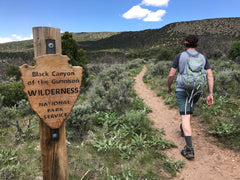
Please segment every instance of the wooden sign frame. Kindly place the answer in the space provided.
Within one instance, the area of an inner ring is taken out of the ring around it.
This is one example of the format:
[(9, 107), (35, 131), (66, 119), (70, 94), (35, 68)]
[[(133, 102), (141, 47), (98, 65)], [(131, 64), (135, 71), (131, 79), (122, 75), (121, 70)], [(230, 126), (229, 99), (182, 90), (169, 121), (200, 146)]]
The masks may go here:
[[(36, 66), (33, 67), (26, 65), (21, 66), (20, 69), (24, 86), (24, 91), (28, 96), (31, 107), (36, 111), (40, 118), (39, 125), (41, 148), (41, 153), (43, 177), (44, 180), (68, 180), (67, 150), (66, 145), (66, 141), (65, 120), (71, 111), (74, 104), (77, 99), (77, 97), (80, 93), (80, 89), (82, 74), (82, 67), (73, 67), (68, 64), (69, 57), (61, 55), (62, 51), (61, 44), (61, 36), (60, 29), (48, 27), (33, 27), (33, 33), (34, 55), (36, 62)], [(73, 97), (61, 99), (65, 90), (59, 90), (60, 86), (55, 85), (52, 80), (60, 82), (77, 82), (75, 83), (65, 83), (65, 87), (61, 89), (66, 89), (66, 93), (72, 95)], [(56, 102), (55, 98), (62, 102), (67, 102), (65, 106), (58, 106), (51, 102)], [(47, 114), (51, 111), (56, 114), (52, 116)], [(56, 117), (60, 117), (59, 113), (64, 118), (54, 119)], [(45, 117), (50, 117), (51, 121), (47, 121)], [(54, 108), (48, 107), (52, 104)], [(34, 84), (38, 86), (34, 88)], [(65, 77), (69, 75), (66, 79)]]

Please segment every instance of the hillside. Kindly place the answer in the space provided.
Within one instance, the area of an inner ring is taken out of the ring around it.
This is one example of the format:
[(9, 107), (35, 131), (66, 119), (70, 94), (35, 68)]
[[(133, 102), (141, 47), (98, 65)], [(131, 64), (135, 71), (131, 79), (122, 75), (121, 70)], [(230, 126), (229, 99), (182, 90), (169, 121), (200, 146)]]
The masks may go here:
[(111, 36), (107, 38), (95, 41), (91, 41), (79, 42), (79, 47), (88, 50), (95, 50), (116, 48), (119, 49), (131, 49), (148, 48), (160, 46), (172, 47), (173, 46), (181, 46), (183, 43), (183, 38), (188, 34), (195, 34), (199, 36), (200, 40), (200, 44), (199, 48), (207, 54), (215, 50), (219, 50), (225, 53), (235, 37), (240, 34), (240, 18), (222, 18), (218, 19), (210, 19), (195, 21), (180, 22), (169, 24), (159, 29), (151, 29), (142, 31), (132, 32), (123, 32), (119, 34)]
[[(188, 34), (195, 34), (199, 36), (200, 40), (200, 44), (199, 49), (209, 57), (216, 51), (220, 51), (225, 54), (227, 53), (229, 46), (233, 41), (236, 36), (240, 34), (240, 18), (220, 18), (216, 19), (208, 19), (204, 20), (180, 22), (172, 23), (158, 29), (151, 29), (139, 31), (119, 32), (73, 33), (73, 37), (78, 43), (80, 48), (82, 48), (87, 51), (89, 56), (95, 54), (91, 59), (93, 59), (98, 56), (102, 56), (103, 54), (110, 53), (113, 55), (123, 56), (132, 52), (132, 50), (140, 49), (149, 50), (156, 48), (163, 47), (169, 48), (179, 46), (177, 47), (182, 47), (184, 37)], [(27, 41), (15, 42), (0, 44), (0, 59), (9, 64), (16, 64), (29, 63), (32, 61), (33, 53), (33, 43), (32, 39)]]
[(88, 32), (90, 33), (86, 32), (81, 32), (83, 33), (73, 33), (73, 37), (77, 42), (90, 41), (95, 41), (107, 38), (112, 36), (115, 35), (119, 34), (121, 32)]

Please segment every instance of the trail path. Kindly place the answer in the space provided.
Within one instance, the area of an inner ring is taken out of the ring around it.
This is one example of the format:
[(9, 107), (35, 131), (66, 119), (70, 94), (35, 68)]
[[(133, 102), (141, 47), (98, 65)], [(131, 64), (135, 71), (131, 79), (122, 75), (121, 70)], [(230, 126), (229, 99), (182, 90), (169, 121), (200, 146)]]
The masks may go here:
[(193, 144), (195, 152), (195, 159), (191, 161), (186, 160), (180, 153), (184, 146), (185, 146), (185, 142), (184, 138), (180, 136), (179, 126), (181, 122), (181, 118), (176, 109), (171, 109), (163, 103), (162, 99), (156, 95), (156, 93), (149, 88), (144, 83), (142, 79), (147, 69), (144, 65), (144, 67), (141, 72), (135, 78), (136, 82), (134, 88), (139, 96), (143, 99), (146, 105), (152, 108), (152, 112), (148, 114), (149, 119), (151, 119), (154, 123), (155, 127), (160, 128), (164, 128), (166, 133), (165, 138), (174, 142), (177, 146), (177, 148), (173, 148), (167, 151), (167, 155), (173, 159), (178, 160), (183, 159), (186, 163), (181, 172), (179, 173), (180, 177), (179, 179), (190, 180), (240, 180), (240, 153), (236, 153), (230, 150), (219, 147), (213, 143), (213, 137), (207, 136), (201, 124), (197, 120), (196, 118), (193, 118), (192, 122), (193, 140)]

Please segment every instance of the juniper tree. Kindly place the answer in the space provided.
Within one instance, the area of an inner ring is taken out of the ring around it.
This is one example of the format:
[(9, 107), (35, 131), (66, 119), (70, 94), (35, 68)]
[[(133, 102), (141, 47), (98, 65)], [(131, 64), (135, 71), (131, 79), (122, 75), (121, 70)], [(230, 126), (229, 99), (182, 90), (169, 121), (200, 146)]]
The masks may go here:
[(87, 69), (86, 65), (88, 61), (86, 55), (85, 51), (82, 49), (78, 50), (78, 46), (77, 41), (76, 42), (73, 38), (72, 33), (66, 32), (62, 35), (62, 53), (63, 55), (67, 55), (70, 59), (69, 63), (74, 66), (80, 66), (83, 68), (82, 85), (81, 85), (83, 89), (86, 89), (88, 87), (89, 83), (88, 77), (89, 77), (88, 69)]
[(228, 53), (228, 57), (235, 61), (236, 62), (240, 63), (240, 41), (235, 41), (230, 47)]

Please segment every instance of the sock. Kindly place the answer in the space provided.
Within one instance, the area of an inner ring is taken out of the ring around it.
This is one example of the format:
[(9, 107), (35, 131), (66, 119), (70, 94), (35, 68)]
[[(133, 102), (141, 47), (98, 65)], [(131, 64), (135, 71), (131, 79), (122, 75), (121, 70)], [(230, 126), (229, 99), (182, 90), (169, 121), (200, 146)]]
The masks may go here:
[(185, 139), (187, 146), (192, 147), (192, 136), (185, 136)]

